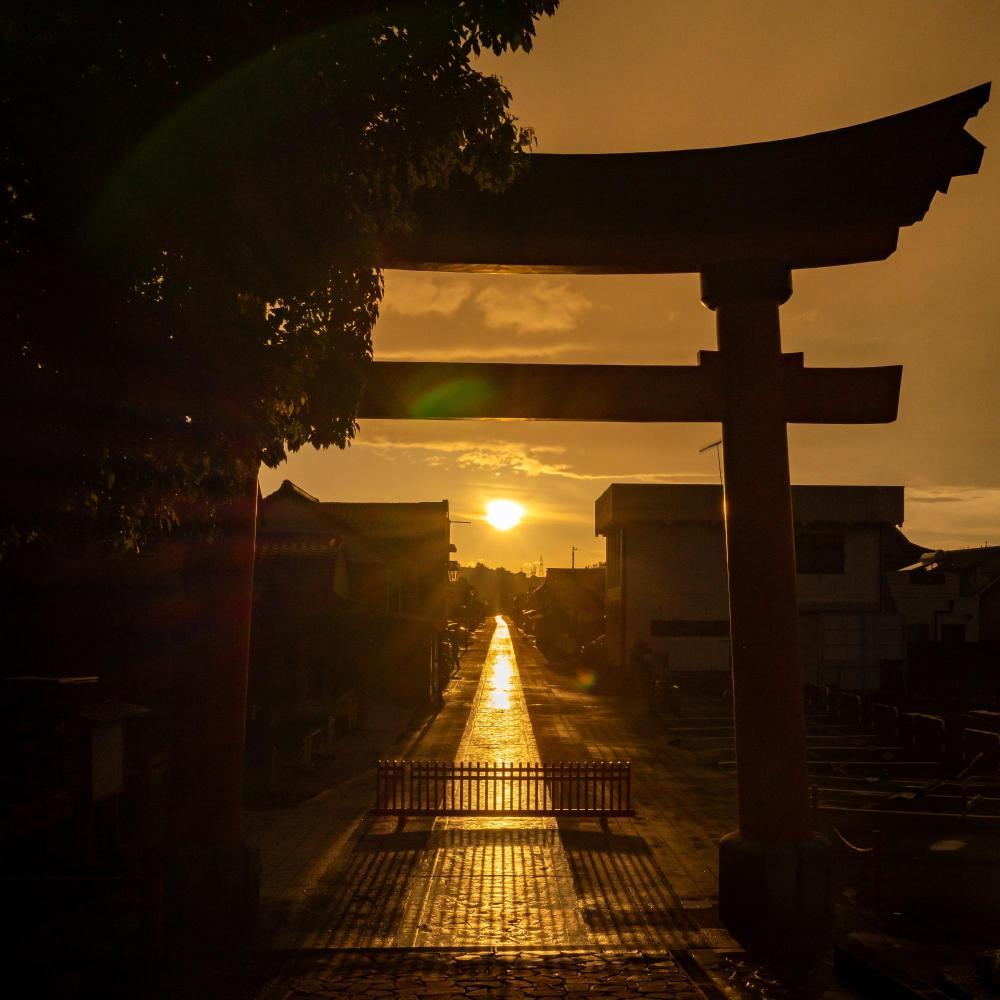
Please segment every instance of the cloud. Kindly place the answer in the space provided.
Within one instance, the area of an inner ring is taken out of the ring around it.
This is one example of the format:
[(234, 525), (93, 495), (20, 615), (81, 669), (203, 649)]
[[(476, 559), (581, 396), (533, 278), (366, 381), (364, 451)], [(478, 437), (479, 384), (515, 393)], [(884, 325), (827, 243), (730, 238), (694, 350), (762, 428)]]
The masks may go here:
[(966, 495), (944, 494), (937, 494), (919, 495), (911, 491), (907, 496), (907, 502), (912, 503), (937, 504), (944, 503), (958, 503), (981, 499), (981, 494)]
[(375, 349), (376, 360), (395, 361), (481, 361), (502, 360), (511, 362), (536, 360), (556, 357), (572, 353), (592, 352), (592, 347), (569, 342), (527, 346), (510, 342), (477, 345), (411, 347), (393, 350)]
[(387, 452), (399, 451), (424, 453), (424, 461), (433, 466), (441, 466), (453, 461), (461, 469), (497, 472), (516, 472), (531, 478), (547, 476), (579, 481), (657, 482), (664, 480), (700, 481), (713, 478), (702, 473), (657, 473), (602, 471), (598, 472), (580, 471), (568, 462), (556, 460), (558, 456), (565, 455), (567, 449), (560, 446), (537, 446), (499, 440), (487, 441), (446, 440), (406, 442), (377, 437), (365, 438), (356, 439), (354, 446)]
[(565, 283), (542, 279), (535, 279), (529, 283), (505, 281), (483, 289), (474, 299), (482, 312), (486, 325), (494, 329), (513, 328), (518, 334), (566, 331), (574, 328), (580, 315), (592, 307), (590, 300), (574, 291)]
[(429, 315), (452, 316), (471, 295), (471, 285), (468, 281), (420, 273), (392, 272), (386, 279), (386, 293), (381, 305), (381, 313), (394, 313), (405, 316)]
[(995, 544), (1000, 540), (1000, 489), (975, 485), (938, 484), (922, 487), (908, 487), (906, 491), (907, 517), (904, 530), (909, 537), (930, 549), (945, 548), (978, 547), (990, 540)]

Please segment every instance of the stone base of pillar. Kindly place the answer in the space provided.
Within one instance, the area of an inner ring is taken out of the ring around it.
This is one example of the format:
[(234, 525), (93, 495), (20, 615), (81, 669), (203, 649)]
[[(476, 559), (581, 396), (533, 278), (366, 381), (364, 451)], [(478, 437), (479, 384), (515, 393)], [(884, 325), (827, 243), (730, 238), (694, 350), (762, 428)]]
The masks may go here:
[(829, 844), (819, 834), (799, 842), (776, 843), (748, 840), (733, 832), (722, 839), (719, 846), (719, 913), (723, 924), (740, 944), (755, 955), (769, 960), (796, 960), (819, 954), (829, 945), (833, 927), (830, 852)]
[(169, 954), (201, 954), (225, 944), (251, 943), (257, 926), (261, 871), (259, 850), (246, 844), (233, 846), (189, 847), (170, 850), (163, 859), (163, 948)]

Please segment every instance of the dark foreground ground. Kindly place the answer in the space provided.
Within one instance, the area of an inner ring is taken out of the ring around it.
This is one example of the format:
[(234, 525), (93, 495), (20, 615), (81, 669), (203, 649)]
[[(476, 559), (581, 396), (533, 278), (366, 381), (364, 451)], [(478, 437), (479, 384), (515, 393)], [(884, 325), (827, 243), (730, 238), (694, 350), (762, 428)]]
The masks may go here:
[[(248, 811), (248, 834), (260, 845), (264, 864), (261, 931), (255, 950), (214, 957), (209, 965), (173, 962), (156, 978), (141, 970), (95, 971), (83, 984), (53, 975), (16, 995), (181, 998), (275, 1000), (344, 997), (630, 996), (695, 998), (944, 996), (871, 972), (882, 964), (929, 982), (939, 969), (971, 970), (972, 956), (998, 930), (980, 922), (973, 935), (961, 928), (977, 924), (968, 907), (980, 897), (996, 903), (997, 837), (983, 828), (952, 832), (908, 827), (887, 833), (880, 914), (871, 912), (870, 863), (839, 845), (835, 849), (842, 942), (855, 976), (854, 988), (835, 981), (831, 953), (795, 985), (748, 960), (720, 925), (717, 914), (717, 840), (735, 826), (735, 783), (725, 748), (679, 738), (668, 721), (651, 714), (646, 697), (595, 691), (587, 676), (552, 668), (527, 640), (513, 637), (524, 704), (540, 759), (632, 760), (637, 817), (606, 824), (571, 821), (508, 829), (486, 823), (444, 831), (429, 821), (409, 821), (404, 828), (370, 818), (374, 761), (380, 757), (455, 759), (473, 707), (492, 627), (478, 633), (440, 712), (434, 718), (408, 723), (401, 712), (382, 708), (338, 746), (337, 757), (298, 783), (301, 795)], [(441, 857), (460, 858), (467, 869), (456, 884), (455, 916), (428, 927), (425, 903), (451, 891), (438, 871)], [(824, 813), (821, 817), (861, 844), (869, 836), (872, 817)], [(940, 842), (953, 840), (963, 847), (941, 851)], [(920, 899), (931, 916), (920, 921)]]

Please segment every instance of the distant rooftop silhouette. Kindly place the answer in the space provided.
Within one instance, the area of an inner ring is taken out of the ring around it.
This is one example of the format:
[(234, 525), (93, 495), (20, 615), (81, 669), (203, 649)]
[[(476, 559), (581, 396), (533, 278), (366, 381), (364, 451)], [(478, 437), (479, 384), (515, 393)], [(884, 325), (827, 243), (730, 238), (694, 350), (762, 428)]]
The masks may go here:
[[(595, 534), (601, 534), (629, 523), (657, 521), (722, 523), (723, 517), (723, 488), (717, 484), (654, 484), (618, 483), (610, 486), (595, 502)], [(796, 523), (874, 523), (899, 526), (904, 520), (904, 487), (897, 486), (792, 485), (791, 493)]]
[(329, 502), (320, 500), (286, 479), (278, 489), (261, 501), (260, 525), (265, 534), (306, 533), (325, 535), (359, 532), (369, 535), (414, 536), (442, 532), (447, 535), (449, 520), (449, 505), (447, 500), (420, 502)]

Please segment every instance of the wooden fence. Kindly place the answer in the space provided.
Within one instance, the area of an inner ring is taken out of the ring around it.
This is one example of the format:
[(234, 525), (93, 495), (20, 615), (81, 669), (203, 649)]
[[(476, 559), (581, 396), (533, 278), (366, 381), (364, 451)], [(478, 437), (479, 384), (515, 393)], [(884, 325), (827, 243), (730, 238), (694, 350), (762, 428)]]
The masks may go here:
[(400, 816), (493, 816), (618, 817), (635, 815), (631, 803), (631, 765), (628, 761), (516, 762), (378, 761), (374, 814)]

